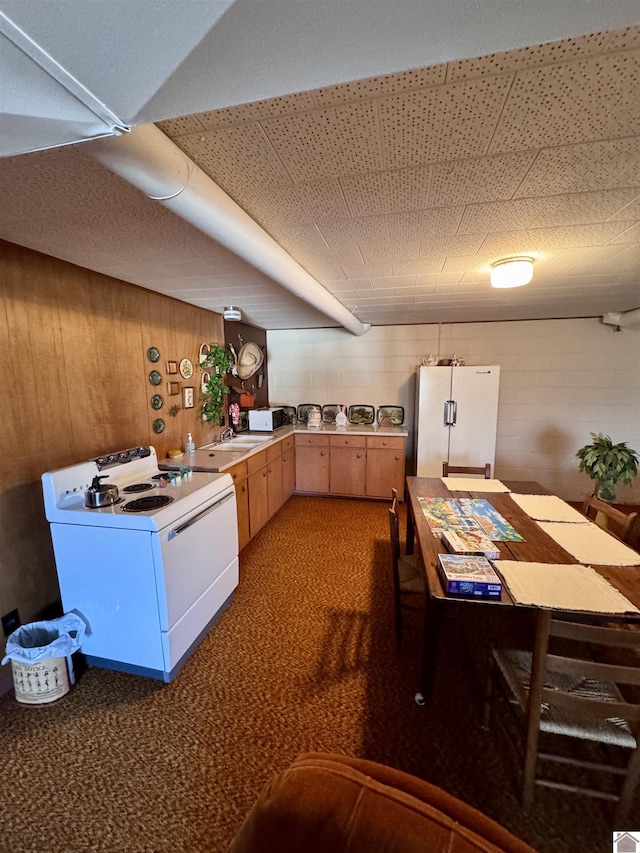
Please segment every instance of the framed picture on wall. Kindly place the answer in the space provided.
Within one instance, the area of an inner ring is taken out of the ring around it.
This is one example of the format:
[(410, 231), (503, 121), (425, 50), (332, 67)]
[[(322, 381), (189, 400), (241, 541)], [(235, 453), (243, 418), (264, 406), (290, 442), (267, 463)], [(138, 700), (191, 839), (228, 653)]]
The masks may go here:
[(180, 394), (180, 386), (178, 382), (169, 381), (168, 384), (168, 392), (169, 396), (174, 396)]
[(187, 386), (182, 388), (183, 407), (184, 409), (193, 408), (194, 406), (194, 387), (190, 386)]
[(169, 374), (178, 374), (178, 361), (166, 361), (166, 372)]

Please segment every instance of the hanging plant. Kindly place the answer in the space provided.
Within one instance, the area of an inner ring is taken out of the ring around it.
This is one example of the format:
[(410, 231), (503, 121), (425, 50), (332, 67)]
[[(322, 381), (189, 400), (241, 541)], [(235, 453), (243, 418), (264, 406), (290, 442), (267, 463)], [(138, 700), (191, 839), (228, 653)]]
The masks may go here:
[(200, 365), (202, 370), (210, 371), (210, 375), (207, 381), (203, 383), (200, 410), (204, 420), (210, 425), (215, 427), (220, 426), (224, 408), (224, 399), (230, 389), (224, 384), (224, 378), (233, 363), (233, 358), (230, 352), (225, 348), (213, 342), (210, 346), (210, 352), (201, 360)]

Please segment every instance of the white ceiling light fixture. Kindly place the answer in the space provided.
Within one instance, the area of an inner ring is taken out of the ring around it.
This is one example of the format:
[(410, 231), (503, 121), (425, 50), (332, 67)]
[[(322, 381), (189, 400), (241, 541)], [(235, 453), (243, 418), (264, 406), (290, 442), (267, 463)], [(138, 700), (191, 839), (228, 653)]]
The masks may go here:
[(229, 306), (224, 308), (223, 315), (224, 320), (231, 321), (240, 321), (242, 317), (241, 310), (238, 308), (233, 306)]
[(490, 279), (492, 287), (503, 289), (519, 287), (527, 284), (532, 280), (533, 274), (533, 259), (529, 257), (515, 257), (499, 260), (492, 264)]

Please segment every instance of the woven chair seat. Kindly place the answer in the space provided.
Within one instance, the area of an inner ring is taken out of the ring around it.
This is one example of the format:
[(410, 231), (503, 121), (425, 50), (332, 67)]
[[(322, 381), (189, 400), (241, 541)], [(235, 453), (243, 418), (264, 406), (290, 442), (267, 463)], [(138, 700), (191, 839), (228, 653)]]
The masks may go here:
[[(619, 718), (603, 718), (585, 711), (570, 710), (542, 703), (540, 729), (547, 732), (630, 748), (636, 748), (636, 740), (627, 722)], [(517, 699), (522, 711), (526, 713), (532, 661), (532, 654), (526, 651), (493, 649), (493, 656), (511, 691)], [(569, 674), (547, 670), (544, 687), (559, 690), (587, 698), (595, 698), (601, 701), (619, 702), (625, 700), (615, 684), (573, 676)]]

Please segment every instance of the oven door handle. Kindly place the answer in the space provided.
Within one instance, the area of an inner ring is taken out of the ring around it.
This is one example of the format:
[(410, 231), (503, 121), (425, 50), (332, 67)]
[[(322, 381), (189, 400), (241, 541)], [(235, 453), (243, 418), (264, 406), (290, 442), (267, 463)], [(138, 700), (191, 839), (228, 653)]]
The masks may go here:
[(187, 529), (199, 521), (207, 515), (220, 507), (234, 496), (234, 491), (231, 491), (213, 504), (191, 518), (186, 522), (180, 526), (170, 530), (168, 534), (168, 542), (175, 538)]

